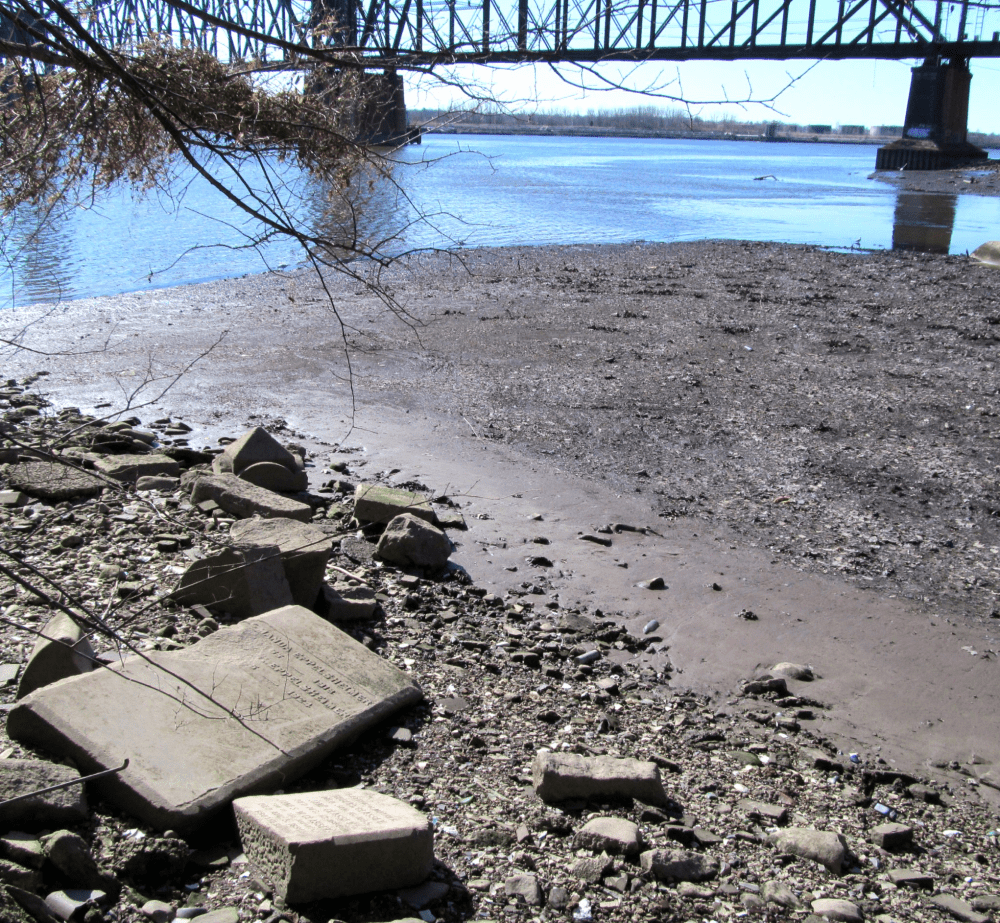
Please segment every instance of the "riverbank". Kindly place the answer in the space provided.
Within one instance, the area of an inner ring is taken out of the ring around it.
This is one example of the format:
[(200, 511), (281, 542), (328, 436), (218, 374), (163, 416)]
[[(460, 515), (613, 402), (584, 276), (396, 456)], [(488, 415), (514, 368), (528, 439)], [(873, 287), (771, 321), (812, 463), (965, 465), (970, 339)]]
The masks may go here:
[[(654, 617), (664, 625), (678, 684), (722, 697), (761, 664), (780, 659), (812, 663), (822, 677), (815, 693), (831, 706), (823, 728), (847, 750), (874, 752), (894, 765), (956, 767), (994, 785), (1000, 753), (995, 717), (1000, 708), (997, 489), (996, 305), (1000, 276), (963, 258), (889, 253), (832, 253), (807, 247), (725, 242), (488, 250), (410, 259), (381, 275), (404, 313), (392, 318), (380, 300), (351, 279), (330, 278), (336, 314), (308, 273), (276, 274), (15, 312), (4, 318), (4, 337), (22, 331), (26, 345), (59, 353), (49, 360), (27, 353), (4, 356), (9, 375), (49, 366), (44, 389), (54, 401), (119, 407), (127, 394), (136, 406), (156, 396), (148, 381), (184, 372), (168, 394), (143, 413), (180, 413), (194, 428), (193, 445), (247, 424), (279, 425), (320, 450), (338, 445), (375, 471), (399, 468), (395, 481), (417, 480), (457, 497), (472, 527), (456, 558), (476, 582), (499, 595), (536, 585), (543, 600), (608, 613), (635, 630)], [(612, 521), (650, 526), (657, 534), (617, 536), (609, 549), (578, 540)], [(538, 535), (549, 540), (549, 570), (526, 565)], [(355, 413), (339, 328), (347, 323)], [(669, 589), (653, 593), (636, 585), (659, 575)]]

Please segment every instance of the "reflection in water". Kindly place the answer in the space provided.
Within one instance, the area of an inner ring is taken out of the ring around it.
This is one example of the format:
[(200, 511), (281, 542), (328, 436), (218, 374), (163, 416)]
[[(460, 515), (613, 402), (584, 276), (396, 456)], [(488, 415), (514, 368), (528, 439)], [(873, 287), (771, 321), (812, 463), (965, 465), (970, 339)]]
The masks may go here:
[(893, 224), (892, 249), (945, 254), (949, 253), (957, 206), (957, 195), (908, 191), (898, 191)]
[(3, 269), (2, 277), (9, 287), (2, 295), (2, 301), (16, 304), (38, 301), (56, 301), (72, 296), (74, 279), (73, 243), (65, 214), (54, 214), (44, 207), (35, 207), (24, 205), (0, 225), (0, 265)]

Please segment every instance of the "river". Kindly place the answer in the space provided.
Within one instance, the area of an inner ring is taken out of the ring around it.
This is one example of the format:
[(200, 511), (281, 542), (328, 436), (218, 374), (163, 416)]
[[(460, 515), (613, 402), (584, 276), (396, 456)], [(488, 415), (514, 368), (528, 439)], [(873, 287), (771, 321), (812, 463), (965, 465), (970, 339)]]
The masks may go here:
[[(964, 253), (997, 236), (1000, 202), (997, 198), (909, 193), (870, 179), (876, 150), (871, 146), (611, 138), (428, 135), (423, 144), (401, 151), (392, 184), (379, 183), (367, 195), (359, 214), (361, 233), (392, 253), (419, 247), (468, 247), (732, 238), (814, 244), (837, 248), (905, 248)], [(243, 218), (209, 186), (188, 178), (170, 194), (158, 193), (141, 198), (122, 187), (40, 229), (29, 210), (7, 222), (0, 257), (0, 305), (7, 307), (41, 301), (61, 301), (229, 277), (299, 264), (303, 255), (297, 244), (284, 240), (245, 250)], [(291, 176), (288, 181), (309, 193), (306, 181)]]

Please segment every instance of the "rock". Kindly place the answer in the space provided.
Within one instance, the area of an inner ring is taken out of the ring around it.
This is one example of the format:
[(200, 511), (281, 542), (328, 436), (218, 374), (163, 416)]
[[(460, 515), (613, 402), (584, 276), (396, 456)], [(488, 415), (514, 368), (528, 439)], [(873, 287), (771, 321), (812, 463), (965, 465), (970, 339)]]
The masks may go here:
[(397, 896), (405, 903), (418, 910), (424, 909), (433, 903), (444, 898), (451, 890), (447, 883), (439, 881), (427, 881), (413, 888), (405, 888), (397, 892)]
[(950, 894), (938, 894), (928, 899), (930, 903), (964, 923), (990, 923), (990, 917), (986, 914), (976, 912), (970, 904)]
[(784, 806), (743, 799), (739, 802), (738, 807), (751, 817), (767, 825), (782, 826), (788, 821), (788, 810)]
[(507, 878), (504, 886), (505, 894), (508, 898), (521, 897), (528, 906), (541, 906), (544, 901), (544, 895), (536, 876), (526, 874), (512, 876)]
[(935, 804), (940, 802), (940, 793), (932, 787), (927, 785), (917, 783), (909, 785), (906, 792), (913, 798), (931, 804)]
[(114, 856), (114, 871), (136, 884), (145, 885), (157, 885), (166, 880), (171, 880), (182, 874), (187, 866), (191, 852), (186, 842), (176, 837), (159, 837), (148, 836), (141, 838), (133, 838), (116, 845)]
[(163, 476), (176, 478), (180, 473), (180, 465), (174, 460), (165, 455), (155, 454), (127, 455), (108, 455), (95, 458), (95, 468), (104, 475), (119, 481), (135, 482), (141, 477)]
[(9, 885), (0, 889), (0, 919), (7, 923), (57, 923), (58, 918), (53, 915), (43, 899), (36, 894), (14, 886)]
[(642, 843), (639, 827), (631, 821), (614, 817), (597, 817), (587, 822), (583, 828), (576, 834), (575, 843), (578, 848), (584, 848), (629, 856), (639, 855)]
[(782, 882), (775, 880), (768, 880), (761, 887), (761, 897), (765, 902), (775, 904), (793, 910), (802, 909), (802, 903), (789, 886)]
[(21, 675), (17, 695), (19, 699), (37, 689), (65, 678), (89, 672), (94, 668), (95, 654), (85, 633), (69, 615), (59, 612), (48, 621), (35, 641), (31, 654)]
[(36, 869), (41, 868), (45, 858), (44, 850), (40, 841), (34, 836), (23, 832), (11, 831), (0, 837), (0, 856), (26, 867)]
[(0, 883), (20, 888), (29, 891), (36, 891), (42, 886), (42, 877), (38, 869), (30, 869), (8, 859), (0, 859)]
[(569, 868), (569, 875), (573, 878), (581, 880), (591, 884), (596, 884), (613, 869), (614, 862), (612, 858), (606, 854), (595, 857), (582, 857), (575, 860)]
[(354, 502), (354, 517), (361, 523), (387, 523), (405, 512), (433, 525), (436, 521), (436, 515), (428, 499), (420, 494), (372, 484), (360, 484), (356, 487)]
[(240, 923), (241, 919), (239, 909), (235, 907), (223, 907), (195, 917), (201, 923)]
[(247, 518), (258, 515), (264, 518), (284, 517), (303, 522), (311, 522), (313, 509), (308, 505), (249, 483), (232, 474), (217, 474), (210, 476), (202, 476), (196, 480), (192, 491), (191, 500), (196, 505), (207, 500), (213, 500), (224, 510), (239, 518)]
[(169, 923), (174, 919), (175, 913), (174, 907), (170, 904), (159, 900), (148, 900), (140, 909), (142, 914), (153, 923)]
[(91, 854), (85, 841), (77, 834), (67, 830), (59, 830), (41, 839), (47, 860), (73, 885), (78, 888), (99, 889), (116, 893), (120, 889), (113, 877), (102, 872)]
[(169, 492), (176, 490), (180, 487), (180, 482), (178, 477), (155, 475), (143, 475), (138, 478), (136, 482), (136, 489), (140, 491), (154, 490), (158, 491)]
[(342, 539), (340, 543), (340, 552), (358, 565), (370, 566), (374, 563), (375, 544), (360, 536), (352, 535)]
[(803, 758), (808, 766), (827, 772), (835, 772), (844, 773), (844, 767), (842, 763), (821, 750), (814, 748), (802, 748), (800, 754)]
[(173, 599), (188, 605), (203, 605), (217, 608), (239, 619), (260, 615), (293, 603), (293, 596), (284, 573), (279, 547), (240, 543), (194, 562), (182, 574), (172, 595)]
[(20, 507), (26, 505), (28, 498), (24, 492), (20, 491), (14, 491), (0, 490), (0, 507), (11, 508)]
[(613, 543), (612, 539), (590, 533), (583, 533), (578, 536), (579, 540), (605, 547), (611, 547)]
[(409, 677), (319, 617), (300, 607), (290, 606), (220, 630), (180, 652), (156, 652), (36, 691), (21, 701), (8, 715), (7, 732), (12, 738), (76, 760), (90, 771), (118, 767), (127, 756), (131, 764), (122, 772), (93, 783), (105, 798), (160, 830), (188, 828), (242, 794), (288, 783), (365, 729), (421, 698), (421, 690)]
[(771, 673), (794, 679), (800, 681), (812, 681), (814, 678), (814, 672), (811, 666), (787, 662), (780, 662), (770, 669)]
[(985, 913), (1000, 911), (1000, 895), (990, 894), (981, 895), (973, 899), (971, 903), (973, 910)]
[(646, 581), (643, 581), (637, 584), (638, 587), (655, 591), (667, 589), (667, 585), (661, 576), (657, 576)]
[(891, 869), (888, 873), (889, 881), (900, 887), (931, 890), (934, 886), (934, 878), (930, 875), (917, 870), (909, 869)]
[(274, 463), (292, 472), (297, 471), (299, 467), (292, 453), (284, 447), (269, 433), (261, 427), (255, 427), (227, 446), (221, 454), (217, 456), (213, 462), (213, 470), (217, 473), (232, 473), (239, 475), (247, 468), (259, 463)]
[(911, 827), (898, 823), (886, 823), (873, 828), (870, 832), (871, 842), (887, 851), (891, 851), (909, 846), (913, 839), (913, 831)]
[(863, 916), (859, 907), (855, 904), (849, 901), (838, 899), (825, 898), (812, 901), (811, 906), (813, 913), (827, 920), (836, 921), (842, 921), (842, 923), (862, 923)]
[(441, 510), (439, 509), (435, 511), (435, 524), (442, 529), (454, 529), (464, 531), (468, 528), (463, 514), (457, 510)]
[(533, 762), (532, 773), (535, 792), (543, 801), (555, 802), (576, 798), (615, 797), (634, 798), (646, 804), (661, 805), (668, 803), (656, 763), (627, 759), (617, 759), (609, 757), (587, 757), (566, 753), (539, 753)]
[(293, 471), (275, 462), (263, 461), (248, 466), (238, 474), (240, 478), (254, 485), (276, 492), (299, 492), (308, 489), (308, 477), (305, 471), (297, 470)]
[(376, 557), (403, 567), (420, 567), (433, 572), (442, 570), (446, 567), (451, 550), (451, 542), (443, 531), (412, 514), (404, 513), (391, 520), (376, 545)]
[(742, 686), (742, 695), (757, 695), (774, 694), (780, 697), (788, 696), (788, 692), (786, 680), (782, 677), (768, 677), (747, 682)]
[(106, 893), (98, 889), (68, 889), (53, 892), (46, 896), (45, 903), (49, 911), (57, 918), (64, 921), (75, 920), (83, 920), (85, 914), (88, 909), (96, 906), (107, 897)]
[(285, 518), (255, 519), (236, 521), (231, 528), (231, 535), (236, 543), (263, 546), (277, 546), (280, 551), (280, 559), (295, 604), (314, 610), (323, 582), (326, 566), (332, 550), (332, 539), (322, 530), (316, 526)]
[(9, 486), (23, 491), (31, 496), (55, 502), (96, 495), (104, 490), (108, 485), (107, 480), (62, 463), (46, 461), (24, 462), (9, 466), (6, 470), (6, 478)]
[(755, 893), (745, 892), (740, 895), (740, 903), (749, 913), (754, 914), (764, 913), (766, 910), (766, 903)]
[(373, 618), (377, 605), (375, 592), (366, 586), (356, 586), (346, 583), (336, 583), (332, 586), (324, 585), (322, 589), (325, 606), (325, 616), (335, 622), (351, 622)]
[[(73, 785), (66, 788), (0, 806), (0, 830), (35, 830), (79, 823), (89, 817), (83, 785)], [(0, 759), (0, 801), (5, 801), (55, 785), (79, 779), (79, 773), (68, 767), (38, 760)], [(5, 845), (5, 854), (9, 854)]]
[(771, 833), (766, 840), (782, 853), (808, 859), (822, 865), (834, 874), (840, 874), (847, 855), (847, 843), (839, 833), (803, 828), (789, 828)]
[(550, 889), (547, 902), (547, 907), (557, 910), (563, 910), (568, 906), (570, 899), (569, 891), (562, 887), (558, 886)]
[(344, 789), (275, 796), (254, 796), (237, 799), (233, 805), (241, 841), (253, 872), (273, 889), (276, 895), (291, 904), (417, 885), (427, 877), (433, 864), (433, 832), (428, 818), (408, 805), (386, 795), (364, 789)]
[(683, 881), (694, 882), (714, 879), (719, 872), (720, 866), (718, 859), (693, 851), (656, 849), (642, 853), (640, 859), (641, 868), (663, 882)]

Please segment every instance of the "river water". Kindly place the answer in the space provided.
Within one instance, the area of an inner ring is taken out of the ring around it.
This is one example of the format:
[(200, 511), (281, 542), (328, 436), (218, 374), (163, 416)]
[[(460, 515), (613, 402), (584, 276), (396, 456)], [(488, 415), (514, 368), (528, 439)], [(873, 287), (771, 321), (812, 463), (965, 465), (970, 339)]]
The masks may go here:
[[(1000, 235), (1000, 198), (907, 193), (868, 178), (874, 167), (875, 147), (850, 145), (599, 138), (428, 135), (423, 144), (402, 151), (391, 182), (365, 190), (358, 218), (359, 233), (394, 253), (413, 248), (694, 240), (721, 238), (807, 243), (839, 248), (900, 248), (962, 253)], [(299, 264), (303, 255), (296, 244), (280, 240), (247, 250), (243, 218), (209, 186), (190, 179), (172, 195), (156, 194), (141, 199), (122, 188), (39, 229), (36, 215), (27, 211), (6, 225), (0, 260), (0, 306), (64, 300), (223, 278)], [(290, 176), (289, 183), (310, 195), (307, 181)], [(319, 212), (312, 201), (304, 214)], [(342, 209), (334, 223), (346, 221)]]

